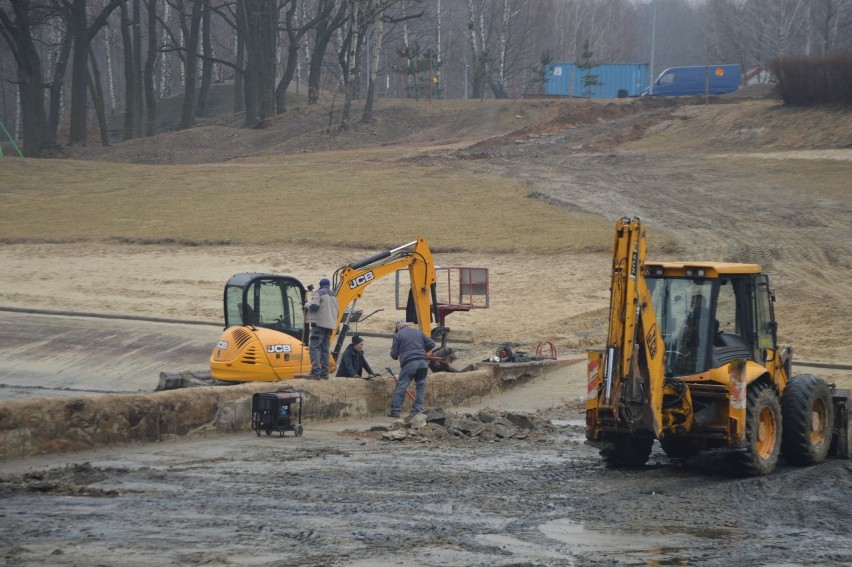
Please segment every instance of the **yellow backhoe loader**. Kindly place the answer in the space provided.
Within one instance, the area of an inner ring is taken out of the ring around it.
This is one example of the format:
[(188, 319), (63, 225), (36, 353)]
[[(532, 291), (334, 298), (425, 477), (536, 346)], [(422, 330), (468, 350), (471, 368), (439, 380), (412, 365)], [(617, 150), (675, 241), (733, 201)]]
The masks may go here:
[[(309, 373), (311, 368), (307, 343), (309, 329), (306, 329), (304, 307), (308, 291), (294, 276), (257, 273), (240, 273), (231, 277), (226, 284), (224, 294), (225, 329), (210, 357), (211, 379), (228, 382), (277, 381), (294, 378)], [(422, 331), (441, 343), (431, 355), (432, 370), (451, 370), (452, 352), (446, 346), (447, 329), (443, 319), (451, 312), (470, 309), (476, 306), (472, 298), (475, 293), (487, 292), (487, 270), (480, 268), (457, 268), (467, 279), (453, 297), (456, 301), (439, 303), (436, 294), (436, 269), (429, 246), (424, 238), (419, 239), (339, 268), (333, 275), (332, 290), (337, 296), (339, 308), (336, 327), (331, 338), (334, 348), (332, 354), (332, 371), (351, 323), (358, 322), (362, 312), (355, 310), (356, 303), (370, 284), (399, 270), (408, 269), (410, 288), (405, 320), (415, 322)], [(432, 321), (439, 325), (432, 329)]]
[(729, 448), (738, 472), (752, 477), (772, 473), (780, 456), (793, 465), (820, 464), (829, 454), (850, 457), (849, 390), (840, 390), (811, 374), (792, 376), (792, 347), (778, 347), (776, 340), (777, 325), (774, 316), (774, 295), (760, 265), (706, 262), (646, 262), (645, 228), (638, 218), (617, 221), (612, 264), (609, 328), (605, 351), (589, 352), (586, 436), (593, 444), (600, 443), (603, 459), (613, 466), (642, 466), (649, 458), (655, 439), (669, 457), (686, 458), (707, 449)]

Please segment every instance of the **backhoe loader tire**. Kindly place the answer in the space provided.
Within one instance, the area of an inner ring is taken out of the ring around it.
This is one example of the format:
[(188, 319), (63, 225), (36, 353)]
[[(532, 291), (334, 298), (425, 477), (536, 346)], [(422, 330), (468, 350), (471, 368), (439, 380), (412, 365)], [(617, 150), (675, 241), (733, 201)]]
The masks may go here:
[(696, 455), (702, 451), (702, 444), (699, 440), (679, 437), (665, 437), (660, 440), (661, 447), (668, 457), (673, 458), (688, 458)]
[(782, 419), (781, 406), (777, 394), (771, 385), (763, 382), (754, 382), (748, 388), (746, 415), (746, 448), (735, 454), (735, 466), (743, 476), (756, 476), (767, 475), (775, 469), (780, 453), (782, 433)]
[(610, 443), (600, 451), (601, 456), (607, 465), (611, 467), (623, 467), (634, 468), (643, 466), (648, 461), (653, 445), (653, 438), (639, 437), (635, 437), (628, 435), (618, 435), (607, 439)]
[(793, 377), (782, 395), (783, 433), (781, 452), (788, 462), (795, 465), (812, 465), (820, 463), (826, 458), (830, 447), (834, 421), (833, 403), (829, 387), (821, 378), (808, 374)]

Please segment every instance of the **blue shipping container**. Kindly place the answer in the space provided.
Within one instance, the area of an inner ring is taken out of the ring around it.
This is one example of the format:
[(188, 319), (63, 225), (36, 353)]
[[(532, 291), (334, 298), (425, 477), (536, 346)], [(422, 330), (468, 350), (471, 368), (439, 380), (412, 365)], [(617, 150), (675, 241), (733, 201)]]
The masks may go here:
[(591, 87), (591, 98), (619, 98), (619, 90), (628, 97), (638, 96), (649, 83), (649, 74), (647, 64), (632, 63), (620, 64), (601, 64), (589, 70), (578, 69), (574, 63), (558, 63), (549, 65), (546, 71), (545, 94), (578, 97), (588, 97), (588, 89), (584, 85), (586, 74), (596, 75), (599, 85)]

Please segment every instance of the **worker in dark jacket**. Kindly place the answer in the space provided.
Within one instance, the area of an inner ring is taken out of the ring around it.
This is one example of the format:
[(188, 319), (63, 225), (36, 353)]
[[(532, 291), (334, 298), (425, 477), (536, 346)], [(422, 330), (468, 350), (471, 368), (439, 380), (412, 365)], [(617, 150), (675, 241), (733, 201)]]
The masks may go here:
[(350, 344), (341, 355), (336, 376), (339, 377), (362, 377), (363, 370), (367, 372), (367, 380), (376, 376), (367, 361), (363, 352), (364, 344), (364, 339), (358, 335), (354, 335)]
[(396, 332), (393, 338), (390, 354), (391, 358), (400, 361), (401, 370), (388, 414), (392, 417), (399, 417), (405, 392), (411, 381), (416, 381), (416, 390), (415, 399), (411, 409), (411, 416), (415, 415), (423, 411), (428, 363), (427, 354), (436, 347), (436, 342), (415, 327), (407, 324), (406, 320), (402, 319), (396, 322)]

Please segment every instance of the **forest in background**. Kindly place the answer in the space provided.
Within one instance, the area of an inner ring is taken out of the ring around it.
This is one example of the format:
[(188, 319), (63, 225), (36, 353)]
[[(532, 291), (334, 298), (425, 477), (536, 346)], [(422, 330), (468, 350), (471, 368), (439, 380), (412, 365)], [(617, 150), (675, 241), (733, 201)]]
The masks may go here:
[(345, 131), (352, 120), (370, 121), (376, 97), (445, 98), (516, 98), (541, 92), (544, 66), (549, 62), (573, 62), (589, 52), (595, 63), (649, 63), (652, 77), (668, 66), (737, 63), (755, 80), (770, 80), (768, 73), (760, 73), (774, 57), (789, 55), (823, 56), (852, 51), (852, 0), (239, 0), (0, 0), (0, 121), (28, 156), (49, 155), (62, 144), (110, 143), (108, 123), (120, 117), (120, 140), (157, 134), (158, 103), (173, 96), (181, 99), (178, 128), (189, 128), (209, 113), (210, 90), (217, 83), (233, 87), (233, 113), (241, 115), (244, 127), (259, 127), (272, 117), (292, 109), (295, 96), (301, 104), (331, 104), (337, 109), (335, 128)]

